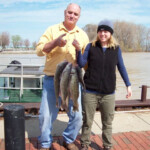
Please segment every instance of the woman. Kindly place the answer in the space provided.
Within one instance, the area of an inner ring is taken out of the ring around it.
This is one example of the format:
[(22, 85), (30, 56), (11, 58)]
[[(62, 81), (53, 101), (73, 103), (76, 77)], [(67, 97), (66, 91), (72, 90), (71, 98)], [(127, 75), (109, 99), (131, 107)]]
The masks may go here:
[(131, 86), (125, 66), (123, 60), (121, 50), (119, 46), (113, 36), (113, 23), (109, 20), (102, 20), (98, 26), (97, 33), (97, 37), (96, 41), (88, 44), (85, 50), (83, 56), (78, 48), (78, 63), (80, 67), (84, 67), (87, 63), (88, 64), (87, 68), (85, 72), (84, 79), (86, 90), (83, 94), (83, 100), (82, 104), (83, 110), (83, 124), (82, 129), (81, 142), (82, 150), (87, 150), (90, 143), (90, 137), (91, 129), (96, 108), (98, 106), (101, 113), (102, 127), (102, 137), (104, 150), (110, 150), (112, 146), (111, 137), (112, 139), (112, 122), (114, 117), (115, 99), (116, 77), (116, 66), (117, 66), (127, 88), (127, 93), (126, 98), (130, 98), (132, 95)]

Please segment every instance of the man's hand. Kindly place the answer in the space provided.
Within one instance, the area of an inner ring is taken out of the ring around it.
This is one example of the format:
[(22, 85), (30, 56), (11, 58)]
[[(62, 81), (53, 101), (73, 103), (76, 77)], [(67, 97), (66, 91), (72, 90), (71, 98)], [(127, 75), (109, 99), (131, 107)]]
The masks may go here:
[(68, 40), (64, 40), (63, 37), (66, 36), (66, 33), (61, 35), (56, 39), (56, 45), (60, 47), (64, 47), (66, 45), (67, 41)]

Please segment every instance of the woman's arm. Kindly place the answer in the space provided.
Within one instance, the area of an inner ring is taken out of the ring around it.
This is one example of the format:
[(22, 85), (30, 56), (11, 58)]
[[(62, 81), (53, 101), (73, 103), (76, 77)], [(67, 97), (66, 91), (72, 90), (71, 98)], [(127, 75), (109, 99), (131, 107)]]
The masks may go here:
[(84, 52), (82, 56), (81, 50), (77, 51), (78, 55), (77, 53), (77, 62), (80, 67), (81, 68), (85, 66), (87, 62), (88, 58), (88, 56), (90, 48), (90, 44), (89, 43), (86, 47)]
[(119, 47), (118, 54), (118, 62), (117, 66), (120, 74), (121, 74), (121, 78), (122, 77), (127, 88), (127, 93), (126, 98), (130, 98), (132, 95), (131, 85), (130, 81), (128, 77), (128, 74), (125, 67), (123, 60), (121, 49)]

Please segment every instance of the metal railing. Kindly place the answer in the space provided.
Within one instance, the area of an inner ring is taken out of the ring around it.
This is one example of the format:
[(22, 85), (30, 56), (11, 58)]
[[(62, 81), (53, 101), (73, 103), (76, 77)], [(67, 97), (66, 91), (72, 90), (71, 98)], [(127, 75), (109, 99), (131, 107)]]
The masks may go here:
[[(14, 64), (4, 64), (2, 65), (1, 63), (0, 67), (4, 68), (2, 69), (0, 69), (0, 77), (3, 78), (4, 78), (5, 86), (0, 86), (0, 89), (19, 89), (20, 91), (20, 98), (21, 98), (23, 94), (23, 90), (26, 89), (42, 89), (42, 79), (44, 75), (43, 71), (42, 70), (42, 69), (39, 71), (33, 71), (34, 69), (35, 67), (40, 69), (41, 67), (43, 68), (45, 66), (41, 65), (30, 65)], [(41, 86), (37, 87), (24, 87), (24, 80), (25, 78), (29, 78), (34, 79), (39, 78), (39, 85)], [(12, 87), (10, 84), (10, 78), (20, 78), (20, 87)], [(30, 71), (25, 70), (25, 68), (30, 68)], [(20, 68), (18, 69), (20, 70), (15, 72), (16, 67), (17, 69)], [(33, 70), (32, 69), (33, 67)]]

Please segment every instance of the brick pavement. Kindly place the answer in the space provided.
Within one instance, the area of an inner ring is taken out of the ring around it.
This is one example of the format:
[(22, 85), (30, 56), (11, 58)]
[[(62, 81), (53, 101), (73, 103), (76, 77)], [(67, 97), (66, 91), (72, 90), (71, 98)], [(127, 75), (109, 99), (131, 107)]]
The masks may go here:
[[(139, 132), (128, 132), (118, 133), (114, 133), (113, 136), (112, 143), (113, 141), (113, 146), (112, 150), (150, 150), (150, 131), (141, 131)], [(102, 141), (101, 136), (97, 135), (91, 135), (91, 142), (92, 140), (89, 150), (102, 150)], [(30, 138), (25, 140), (26, 146), (26, 150), (38, 150), (40, 149), (40, 145), (37, 140), (37, 138)], [(63, 136), (55, 136), (54, 138), (54, 142), (52, 145), (52, 150), (65, 150), (65, 149), (62, 145), (63, 140), (62, 137)], [(0, 139), (0, 150), (5, 150), (5, 146), (4, 139)], [(75, 142), (79, 149), (81, 149), (80, 144), (80, 136), (78, 136), (76, 141)]]

